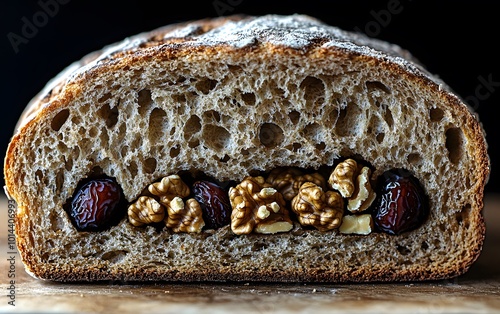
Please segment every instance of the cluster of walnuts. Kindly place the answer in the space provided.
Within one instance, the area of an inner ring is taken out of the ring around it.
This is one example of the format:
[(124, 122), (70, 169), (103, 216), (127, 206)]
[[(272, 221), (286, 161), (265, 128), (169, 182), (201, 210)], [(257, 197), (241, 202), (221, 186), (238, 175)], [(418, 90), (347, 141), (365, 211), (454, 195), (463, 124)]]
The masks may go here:
[(154, 183), (148, 186), (148, 195), (141, 195), (136, 202), (131, 204), (128, 209), (128, 217), (131, 224), (137, 226), (165, 221), (166, 226), (176, 232), (184, 232), (197, 233), (201, 232), (205, 224), (202, 217), (202, 211), (199, 203), (193, 197), (185, 201), (182, 199), (190, 195), (189, 187), (184, 183), (178, 175), (172, 175), (163, 178), (160, 182)]
[[(348, 233), (367, 234), (371, 232), (373, 223), (370, 215), (358, 215), (370, 206), (377, 196), (371, 185), (371, 170), (367, 167), (357, 163), (354, 159), (348, 159), (336, 165), (327, 182), (320, 173), (305, 174), (294, 168), (274, 169), (266, 181), (279, 190), (291, 204), (291, 209), (297, 216), (300, 224), (304, 226), (311, 226), (321, 231), (327, 231), (339, 228), (341, 233)], [(346, 201), (348, 211), (356, 215), (343, 215)]]
[[(289, 210), (293, 211), (301, 225), (315, 228), (321, 231), (337, 229), (342, 233), (369, 234), (373, 226), (371, 215), (362, 213), (375, 200), (376, 195), (371, 185), (371, 169), (358, 163), (353, 159), (347, 159), (336, 166), (327, 181), (320, 173), (306, 173), (296, 168), (277, 168), (271, 171), (268, 176), (247, 177), (237, 185), (229, 189), (229, 196), (231, 216), (231, 230), (236, 234), (262, 233), (271, 234), (290, 231), (293, 227)], [(129, 221), (135, 226), (165, 221), (167, 226), (175, 232), (200, 232), (204, 226), (200, 204), (194, 199), (182, 200), (190, 194), (189, 189), (176, 174), (164, 178), (159, 182), (151, 184), (148, 188), (149, 195), (140, 196), (137, 201), (129, 206), (128, 213)], [(344, 207), (349, 211), (350, 215), (344, 215)]]

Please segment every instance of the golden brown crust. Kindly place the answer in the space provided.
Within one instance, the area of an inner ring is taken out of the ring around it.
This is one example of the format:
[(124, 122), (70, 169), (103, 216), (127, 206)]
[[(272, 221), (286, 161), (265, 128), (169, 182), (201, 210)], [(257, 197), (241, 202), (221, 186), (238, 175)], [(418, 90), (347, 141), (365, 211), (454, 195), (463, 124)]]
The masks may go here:
[[(308, 271), (287, 274), (255, 271), (244, 273), (227, 269), (212, 271), (193, 270), (180, 273), (176, 271), (157, 273), (153, 268), (148, 272), (120, 274), (111, 274), (105, 269), (46, 269), (38, 265), (38, 258), (31, 255), (31, 245), (29, 225), (25, 221), (30, 214), (30, 209), (26, 207), (26, 195), (18, 188), (22, 183), (22, 174), (12, 172), (20, 138), (29, 137), (38, 122), (46, 116), (67, 106), (81, 93), (85, 81), (108, 71), (115, 71), (139, 63), (177, 58), (191, 54), (241, 56), (248, 52), (257, 53), (269, 53), (294, 56), (306, 56), (310, 58), (340, 58), (384, 67), (402, 80), (408, 80), (419, 86), (426, 86), (453, 106), (453, 111), (463, 118), (470, 134), (464, 134), (468, 139), (476, 144), (477, 149), (471, 153), (480, 166), (479, 182), (475, 185), (474, 202), (478, 209), (483, 209), (483, 192), (490, 170), (490, 166), (484, 134), (481, 124), (459, 98), (449, 92), (449, 89), (438, 80), (422, 70), (393, 56), (396, 50), (390, 51), (391, 55), (375, 54), (364, 54), (362, 50), (353, 50), (335, 45), (324, 47), (325, 40), (316, 40), (311, 44), (299, 49), (268, 43), (257, 42), (243, 47), (222, 44), (212, 45), (193, 45), (191, 38), (208, 32), (230, 21), (244, 20), (242, 16), (197, 21), (193, 24), (185, 23), (171, 26), (135, 37), (115, 47), (109, 47), (101, 54), (93, 54), (76, 64), (54, 81), (54, 83), (30, 104), (21, 118), (16, 133), (13, 137), (8, 149), (4, 167), (7, 190), (18, 203), (19, 213), (16, 223), (19, 250), (28, 269), (40, 278), (61, 281), (93, 281), (100, 280), (145, 281), (157, 280), (172, 281), (221, 281), (244, 280), (267, 281), (337, 281), (348, 282), (441, 279), (463, 274), (479, 256), (484, 238), (485, 228), (482, 213), (478, 210), (475, 215), (476, 235), (475, 247), (470, 247), (470, 257), (455, 269), (450, 269), (441, 273), (431, 272), (423, 268), (418, 271), (400, 271), (396, 274), (390, 269), (358, 269), (340, 276), (336, 273)], [(164, 37), (188, 25), (194, 25), (194, 31), (185, 36)]]

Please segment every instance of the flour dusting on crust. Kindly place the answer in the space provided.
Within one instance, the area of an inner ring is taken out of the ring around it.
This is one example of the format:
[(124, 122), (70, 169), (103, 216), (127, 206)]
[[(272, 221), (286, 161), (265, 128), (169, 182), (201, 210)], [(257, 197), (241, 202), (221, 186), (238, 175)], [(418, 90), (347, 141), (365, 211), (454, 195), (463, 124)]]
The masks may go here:
[(398, 46), (367, 37), (361, 34), (345, 31), (333, 26), (329, 26), (318, 20), (309, 16), (296, 14), (291, 16), (269, 15), (258, 17), (250, 17), (236, 21), (229, 21), (221, 26), (204, 33), (200, 34), (200, 26), (194, 23), (167, 33), (163, 36), (165, 40), (176, 38), (189, 38), (184, 42), (191, 45), (209, 46), (226, 45), (241, 48), (261, 42), (297, 49), (305, 49), (312, 44), (321, 41), (324, 47), (334, 46), (342, 48), (358, 50), (362, 47), (368, 47), (378, 50), (382, 50), (390, 55), (407, 58), (410, 54)]
[(438, 78), (427, 71), (410, 53), (399, 46), (358, 33), (346, 31), (326, 24), (319, 20), (306, 15), (295, 14), (287, 16), (278, 15), (252, 16), (241, 17), (237, 16), (189, 22), (171, 25), (148, 32), (129, 37), (122, 41), (105, 47), (99, 52), (95, 52), (71, 65), (57, 77), (50, 82), (43, 91), (34, 97), (22, 114), (22, 118), (16, 127), (16, 132), (33, 118), (45, 106), (50, 102), (55, 86), (59, 91), (65, 85), (93, 68), (119, 58), (125, 55), (144, 54), (154, 54), (156, 50), (165, 47), (175, 50), (183, 47), (202, 46), (230, 46), (237, 49), (254, 46), (260, 43), (268, 43), (278, 46), (305, 51), (313, 45), (319, 43), (320, 47), (328, 49), (333, 48), (344, 50), (348, 53), (354, 53), (398, 64), (405, 70), (419, 76), (429, 79), (448, 91), (452, 90)]

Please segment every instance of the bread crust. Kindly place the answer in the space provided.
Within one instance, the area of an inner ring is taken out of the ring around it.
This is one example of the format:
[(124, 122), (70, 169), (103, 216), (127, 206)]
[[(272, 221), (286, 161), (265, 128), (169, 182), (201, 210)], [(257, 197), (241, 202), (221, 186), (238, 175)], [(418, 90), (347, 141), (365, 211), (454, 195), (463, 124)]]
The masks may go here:
[[(16, 231), (19, 250), (27, 269), (37, 277), (58, 281), (93, 281), (106, 280), (129, 281), (155, 281), (159, 280), (174, 281), (272, 281), (276, 282), (293, 281), (355, 282), (378, 281), (432, 280), (457, 276), (466, 272), (479, 255), (484, 241), (485, 227), (482, 214), (484, 190), (490, 171), (490, 165), (484, 131), (477, 117), (469, 107), (442, 82), (417, 64), (404, 60), (412, 57), (399, 47), (353, 34), (341, 33), (350, 40), (366, 45), (358, 49), (350, 45), (345, 45), (340, 39), (318, 38), (299, 48), (257, 40), (243, 46), (234, 46), (232, 42), (211, 44), (195, 42), (197, 37), (215, 30), (227, 23), (237, 21), (252, 21), (254, 17), (233, 16), (221, 18), (203, 20), (173, 25), (136, 36), (92, 54), (71, 66), (47, 86), (27, 107), (19, 122), (8, 148), (4, 168), (5, 181), (9, 195), (18, 202), (18, 214), (16, 222)], [(29, 237), (33, 236), (29, 223), (28, 197), (20, 186), (24, 174), (13, 171), (22, 140), (30, 137), (43, 119), (71, 105), (72, 101), (81, 95), (85, 82), (106, 73), (148, 62), (158, 62), (197, 55), (206, 57), (223, 55), (229, 58), (242, 58), (247, 54), (273, 54), (301, 58), (348, 60), (382, 68), (407, 81), (430, 90), (443, 102), (451, 105), (451, 110), (463, 119), (466, 140), (475, 143), (475, 150), (468, 152), (476, 161), (479, 169), (472, 202), (475, 211), (471, 225), (475, 225), (473, 246), (469, 248), (469, 255), (457, 267), (437, 272), (423, 268), (393, 272), (388, 267), (354, 267), (352, 271), (340, 275), (335, 272), (308, 270), (294, 273), (270, 272), (255, 270), (244, 272), (226, 267), (221, 270), (189, 269), (157, 272), (154, 268), (134, 273), (110, 273), (106, 268), (85, 269), (85, 267), (54, 268), (39, 265), (39, 257), (33, 255)], [(192, 29), (192, 33), (175, 33), (188, 27)], [(367, 46), (377, 47), (376, 51)]]

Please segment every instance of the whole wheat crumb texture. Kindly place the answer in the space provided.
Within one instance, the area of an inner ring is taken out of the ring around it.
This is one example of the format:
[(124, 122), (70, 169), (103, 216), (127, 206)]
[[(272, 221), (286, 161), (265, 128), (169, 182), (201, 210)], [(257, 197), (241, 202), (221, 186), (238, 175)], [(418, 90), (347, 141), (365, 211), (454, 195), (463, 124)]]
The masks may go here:
[[(5, 172), (9, 193), (17, 200), (20, 212), (17, 226), (18, 240), (24, 261), (35, 275), (56, 280), (280, 280), (284, 281), (303, 280), (342, 281), (429, 279), (452, 276), (464, 272), (477, 257), (483, 242), (484, 227), (481, 214), (483, 190), (490, 169), (480, 122), (459, 99), (450, 93), (446, 85), (429, 74), (399, 47), (327, 26), (308, 16), (231, 17), (176, 25), (133, 37), (90, 56), (71, 67), (51, 84), (27, 109), (9, 149)], [(391, 168), (404, 168), (414, 173), (427, 191), (431, 209), (428, 221), (417, 230), (396, 236), (379, 233), (362, 236), (306, 230), (297, 226), (290, 232), (273, 235), (234, 235), (228, 227), (198, 234), (175, 233), (150, 226), (139, 228), (130, 224), (125, 217), (118, 225), (101, 232), (77, 232), (63, 208), (80, 181), (93, 173), (102, 173), (117, 179), (129, 203), (134, 201), (149, 184), (165, 176), (183, 171), (201, 171), (218, 180), (242, 180), (246, 175), (283, 166), (310, 168), (334, 165), (339, 159), (352, 156), (363, 160), (374, 167), (374, 177)]]

